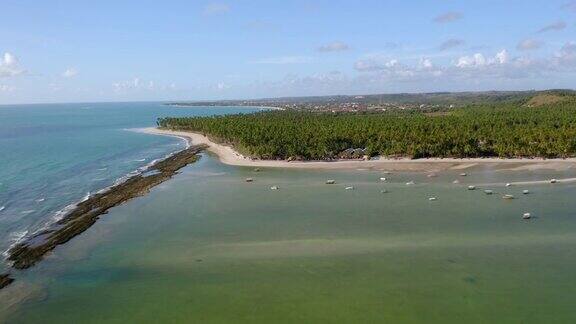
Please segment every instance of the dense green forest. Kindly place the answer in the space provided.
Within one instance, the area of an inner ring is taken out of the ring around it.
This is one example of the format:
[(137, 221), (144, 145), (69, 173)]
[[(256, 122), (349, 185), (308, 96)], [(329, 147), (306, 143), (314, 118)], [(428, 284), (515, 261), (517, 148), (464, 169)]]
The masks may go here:
[(363, 154), (374, 156), (425, 158), (430, 157), (533, 157), (560, 158), (576, 156), (576, 100), (572, 96), (566, 100), (536, 107), (512, 103), (473, 105), (437, 114), (427, 114), (419, 112), (365, 113), (323, 113), (287, 111), (270, 111), (248, 114), (207, 117), (179, 118), (162, 118), (157, 121), (160, 127), (178, 130), (187, 130), (205, 134), (215, 141), (232, 145), (241, 153), (260, 159), (283, 159), (320, 160), (338, 158), (343, 151), (352, 148), (366, 149)]

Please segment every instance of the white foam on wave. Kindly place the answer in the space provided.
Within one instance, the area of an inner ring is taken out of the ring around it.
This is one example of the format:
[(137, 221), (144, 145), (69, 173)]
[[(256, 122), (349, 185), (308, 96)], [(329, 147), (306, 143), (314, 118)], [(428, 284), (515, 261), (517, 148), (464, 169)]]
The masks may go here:
[[(166, 159), (181, 151), (180, 150), (166, 154), (163, 158), (155, 159), (143, 166), (115, 180), (112, 185), (101, 189), (96, 192), (96, 194), (103, 193), (133, 177), (141, 174), (147, 171), (155, 164), (159, 161)], [(62, 219), (79, 204), (87, 200), (91, 197), (91, 193), (89, 191), (81, 200), (70, 204), (66, 206), (62, 209), (54, 213), (52, 217), (40, 228), (32, 233), (33, 236), (47, 229), (55, 223)], [(11, 249), (16, 244), (23, 240), (27, 236), (29, 231), (25, 229), (25, 231), (16, 232), (18, 238), (5, 253)], [(175, 136), (183, 140), (186, 144), (186, 149), (190, 147), (190, 144), (186, 138)], [(107, 167), (98, 169), (99, 171), (103, 171), (107, 170)], [(139, 131), (132, 129), (124, 129), (128, 131)], [(4, 206), (0, 207), (0, 211), (4, 210)], [(147, 159), (141, 159), (142, 162)]]
[(5, 206), (0, 206), (0, 212), (4, 210), (5, 208)]
[[(138, 168), (115, 180), (112, 185), (109, 186), (96, 191), (96, 194), (106, 193), (111, 188), (120, 184), (135, 176), (139, 175), (147, 171), (155, 164), (159, 161), (166, 159), (179, 152), (176, 152), (172, 152), (167, 154), (161, 158), (155, 159), (143, 166)], [(33, 233), (35, 234), (44, 230), (60, 220), (77, 206), (78, 204), (87, 200), (91, 197), (91, 193), (89, 191), (83, 198), (83, 199), (77, 202), (68, 205), (62, 209), (56, 212), (53, 216), (43, 227)]]
[(29, 214), (35, 212), (35, 210), (24, 210), (26, 211), (22, 211), (21, 214)]
[(15, 231), (9, 234), (8, 238), (9, 244), (9, 248), (2, 252), (2, 254), (6, 259), (9, 255), (9, 251), (15, 246), (21, 242), (22, 242), (28, 233), (28, 230), (24, 230), (20, 231)]
[(32, 234), (35, 234), (42, 231), (46, 229), (53, 224), (59, 221), (60, 220), (78, 205), (78, 204), (87, 200), (90, 198), (91, 194), (89, 191), (80, 201), (76, 202), (73, 203), (66, 206), (62, 209), (58, 211), (39, 229)]
[(183, 136), (181, 136), (173, 134), (156, 134), (146, 131), (146, 129), (138, 128), (125, 128), (121, 130), (127, 131), (145, 134), (152, 135), (158, 135), (171, 137), (178, 138), (184, 142), (186, 148), (189, 148), (191, 144), (189, 139)]
[(39, 202), (38, 203), (46, 201), (45, 200), (45, 198), (38, 198), (40, 199), (36, 199), (35, 202)]

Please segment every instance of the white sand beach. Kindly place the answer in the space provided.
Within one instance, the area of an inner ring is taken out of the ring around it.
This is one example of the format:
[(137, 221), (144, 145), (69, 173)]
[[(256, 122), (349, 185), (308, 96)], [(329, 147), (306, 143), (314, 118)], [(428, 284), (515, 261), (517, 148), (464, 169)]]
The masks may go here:
[(205, 136), (198, 133), (151, 128), (145, 128), (137, 130), (150, 134), (179, 137), (187, 140), (192, 144), (208, 144), (208, 150), (218, 156), (219, 160), (225, 164), (239, 166), (289, 168), (312, 169), (361, 169), (391, 171), (405, 171), (436, 172), (446, 170), (463, 170), (483, 165), (487, 165), (498, 170), (538, 170), (542, 169), (557, 170), (564, 170), (576, 168), (576, 159), (544, 159), (540, 158), (528, 159), (475, 158), (466, 159), (446, 158), (437, 158), (417, 159), (401, 158), (397, 159), (381, 158), (366, 160), (311, 161), (259, 160), (246, 157), (235, 151), (232, 147), (216, 143)]

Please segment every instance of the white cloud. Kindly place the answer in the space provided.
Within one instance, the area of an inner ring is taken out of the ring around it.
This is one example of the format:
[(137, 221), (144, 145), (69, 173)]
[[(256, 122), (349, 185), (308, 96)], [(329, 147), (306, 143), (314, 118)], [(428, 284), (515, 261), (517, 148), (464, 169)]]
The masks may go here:
[(543, 43), (540, 41), (532, 39), (527, 39), (522, 41), (517, 45), (517, 49), (523, 51), (535, 50), (541, 48)]
[(424, 68), (425, 69), (430, 69), (434, 68), (434, 66), (431, 60), (427, 58), (422, 58), (420, 61), (420, 67)]
[(293, 74), (286, 75), (283, 79), (276, 81), (261, 81), (251, 84), (248, 88), (260, 91), (263, 89), (268, 96), (303, 95), (311, 95), (328, 94), (348, 92), (353, 85), (353, 80), (349, 79), (346, 75), (339, 71), (334, 71), (326, 73), (319, 73), (303, 77)]
[(530, 78), (548, 75), (561, 71), (568, 72), (576, 72), (576, 43), (567, 43), (555, 56), (547, 59), (533, 59), (526, 57), (511, 57), (507, 50), (500, 51), (491, 56), (480, 53), (458, 57), (451, 65), (435, 65), (429, 58), (422, 58), (415, 64), (404, 64), (395, 59), (371, 57), (357, 61), (354, 67), (358, 71), (362, 73), (362, 80), (378, 80), (378, 82), (401, 82), (434, 81), (451, 82), (480, 80), (491, 81)]
[(0, 59), (0, 77), (12, 77), (21, 75), (26, 74), (26, 71), (19, 66), (17, 58), (13, 54), (6, 52)]
[(346, 43), (340, 42), (335, 42), (327, 44), (326, 44), (319, 47), (318, 50), (318, 51), (323, 52), (329, 52), (344, 51), (349, 49), (349, 47)]
[(130, 80), (123, 81), (117, 82), (112, 83), (113, 91), (118, 94), (124, 94), (136, 92), (157, 92), (177, 89), (176, 84), (172, 83), (168, 85), (158, 85), (155, 81), (149, 80), (143, 80), (137, 77)]
[(15, 87), (9, 85), (1, 84), (0, 85), (0, 92), (5, 92), (5, 93), (9, 92), (13, 92), (15, 89)]
[(459, 12), (446, 12), (434, 18), (433, 21), (437, 23), (448, 23), (456, 21), (462, 18), (463, 14)]
[(385, 63), (385, 67), (390, 68), (397, 67), (399, 64), (398, 60), (392, 59), (394, 60), (391, 60)]
[(369, 60), (360, 60), (356, 62), (355, 61), (354, 68), (357, 70), (362, 72), (369, 71), (377, 70), (381, 69), (381, 64), (373, 60), (367, 59)]
[(457, 67), (462, 68), (466, 68), (481, 67), (485, 65), (486, 65), (486, 59), (483, 54), (479, 53), (477, 53), (471, 56), (464, 56), (459, 58), (456, 64)]
[(402, 81), (417, 80), (433, 78), (440, 76), (444, 73), (443, 67), (435, 66), (429, 58), (421, 58), (416, 66), (412, 66), (400, 63), (397, 59), (387, 59), (375, 57), (377, 56), (357, 61), (354, 67), (357, 71), (362, 72), (366, 75), (371, 75), (370, 77), (364, 76), (360, 79), (367, 80), (378, 80), (379, 83), (385, 80), (392, 82), (397, 81)]
[(65, 78), (70, 78), (74, 77), (78, 75), (78, 71), (74, 68), (68, 68), (60, 75)]
[(364, 72), (375, 71), (389, 69), (395, 69), (400, 68), (400, 64), (397, 59), (393, 59), (382, 57), (378, 55), (371, 55), (364, 59), (359, 60), (355, 63), (354, 68), (359, 71)]
[(539, 30), (538, 29), (538, 33), (542, 33), (552, 31), (557, 31), (565, 29), (567, 26), (567, 24), (563, 21), (559, 21), (543, 27)]
[[(354, 66), (356, 73), (348, 74), (336, 71), (328, 73), (320, 73), (307, 76), (289, 75), (280, 80), (260, 80), (247, 85), (235, 84), (232, 90), (224, 92), (217, 88), (211, 88), (217, 96), (240, 94), (246, 96), (264, 96), (268, 97), (287, 96), (321, 95), (375, 93), (443, 91), (466, 91), (500, 89), (505, 90), (532, 87), (540, 88), (561, 86), (566, 87), (576, 74), (576, 42), (571, 42), (558, 49), (556, 55), (537, 58), (522, 55), (512, 56), (506, 49), (487, 54), (485, 49), (474, 54), (454, 58), (450, 63), (445, 56), (431, 58), (424, 56), (418, 59), (413, 57), (398, 59), (383, 53), (374, 53), (363, 57), (356, 62)], [(550, 80), (560, 80), (551, 85)]]
[(5, 52), (3, 59), (3, 63), (8, 66), (13, 65), (15, 65), (17, 62), (17, 60), (13, 54), (7, 52), (6, 54)]
[(303, 56), (282, 56), (284, 57), (279, 57), (267, 58), (254, 61), (251, 63), (258, 64), (271, 64), (275, 65), (296, 64), (309, 63), (313, 60), (309, 57)]
[(502, 50), (502, 51), (496, 54), (495, 58), (497, 63), (501, 64), (505, 64), (509, 62), (509, 56), (507, 50)]
[(231, 88), (231, 86), (223, 82), (220, 82), (216, 84), (215, 88), (219, 91), (223, 91)]
[(210, 3), (204, 7), (203, 14), (203, 15), (208, 16), (222, 14), (226, 13), (230, 11), (230, 7), (227, 4), (223, 3)]
[(493, 58), (487, 58), (481, 53), (477, 53), (473, 55), (469, 56), (463, 56), (458, 59), (455, 65), (456, 67), (464, 69), (469, 68), (480, 68), (488, 66), (501, 65), (507, 64), (509, 61), (509, 53), (505, 50), (498, 52)]

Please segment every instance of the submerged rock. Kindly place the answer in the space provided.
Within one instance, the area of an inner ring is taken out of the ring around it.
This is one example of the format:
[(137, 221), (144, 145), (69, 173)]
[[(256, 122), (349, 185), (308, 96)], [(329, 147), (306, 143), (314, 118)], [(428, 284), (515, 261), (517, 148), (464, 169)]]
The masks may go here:
[(205, 149), (206, 145), (199, 145), (190, 147), (152, 165), (145, 171), (152, 174), (145, 176), (141, 174), (135, 175), (124, 182), (116, 185), (103, 192), (97, 194), (80, 203), (62, 219), (54, 224), (54, 226), (39, 233), (10, 249), (8, 260), (13, 262), (12, 267), (18, 269), (25, 269), (31, 267), (57, 246), (65, 243), (86, 230), (96, 222), (102, 214), (107, 213), (109, 209), (119, 205), (133, 198), (144, 195), (153, 187), (171, 178), (182, 168), (198, 159), (198, 154)]
[(11, 284), (11, 283), (15, 280), (8, 275), (10, 274), (0, 274), (0, 289), (1, 289)]

